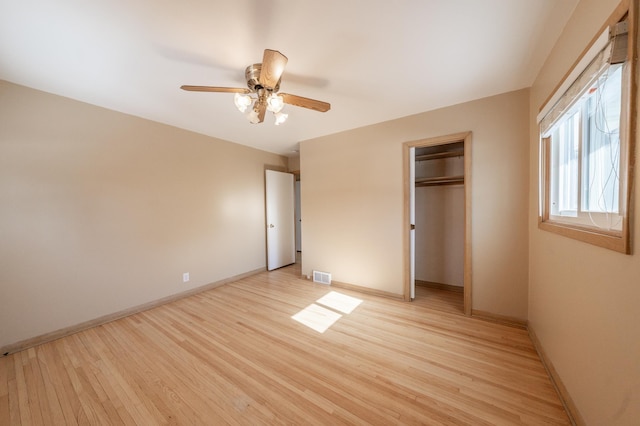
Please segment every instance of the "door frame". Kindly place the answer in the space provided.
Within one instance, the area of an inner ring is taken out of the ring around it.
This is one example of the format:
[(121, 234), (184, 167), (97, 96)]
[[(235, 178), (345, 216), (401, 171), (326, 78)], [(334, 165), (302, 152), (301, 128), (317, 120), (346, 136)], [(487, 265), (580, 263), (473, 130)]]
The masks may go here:
[(410, 235), (411, 221), (411, 213), (410, 202), (411, 198), (410, 181), (410, 149), (415, 148), (448, 144), (458, 142), (463, 142), (464, 150), (464, 204), (465, 208), (464, 217), (464, 276), (463, 280), (464, 314), (470, 316), (472, 312), (472, 214), (472, 196), (471, 149), (472, 132), (468, 131), (449, 135), (407, 142), (403, 143), (403, 176), (404, 196), (403, 233), (404, 283), (403, 294), (404, 300), (411, 300), (411, 255), (415, 256), (411, 249)]

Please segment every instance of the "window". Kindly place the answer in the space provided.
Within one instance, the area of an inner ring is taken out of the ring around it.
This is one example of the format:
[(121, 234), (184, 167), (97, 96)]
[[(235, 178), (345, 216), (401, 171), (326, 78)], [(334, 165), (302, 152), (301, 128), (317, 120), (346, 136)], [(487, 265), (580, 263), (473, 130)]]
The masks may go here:
[(628, 43), (635, 50), (634, 38), (628, 38), (628, 17), (624, 17), (596, 39), (592, 47), (578, 63), (566, 81), (539, 114), (541, 143), (540, 228), (625, 253), (630, 253), (629, 224), (629, 185), (631, 168), (628, 164), (634, 141), (633, 132), (635, 125), (635, 95), (632, 91), (631, 77), (635, 71), (635, 64), (627, 59)]
[(592, 85), (588, 86), (584, 94), (550, 131), (548, 136), (550, 147), (550, 217), (558, 221), (585, 225), (608, 231), (622, 231), (622, 219), (620, 215), (620, 124), (622, 95), (621, 74), (622, 68), (619, 64), (611, 67), (599, 75)]

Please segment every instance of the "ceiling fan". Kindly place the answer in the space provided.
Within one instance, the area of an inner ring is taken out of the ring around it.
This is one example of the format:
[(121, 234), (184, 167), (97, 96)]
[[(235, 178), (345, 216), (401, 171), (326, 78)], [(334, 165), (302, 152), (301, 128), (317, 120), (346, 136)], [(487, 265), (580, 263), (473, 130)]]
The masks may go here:
[[(243, 114), (249, 106), (253, 105), (247, 116), (250, 122), (254, 124), (263, 122), (267, 109), (275, 114), (276, 125), (283, 123), (287, 119), (288, 115), (281, 112), (285, 104), (306, 108), (321, 112), (327, 112), (330, 108), (330, 104), (325, 102), (286, 93), (278, 93), (283, 72), (288, 60), (286, 56), (275, 50), (265, 49), (262, 62), (248, 66), (245, 71), (245, 76), (248, 88), (240, 88), (182, 85), (181, 89), (188, 91), (235, 93), (235, 105)], [(255, 97), (250, 96), (252, 93)]]

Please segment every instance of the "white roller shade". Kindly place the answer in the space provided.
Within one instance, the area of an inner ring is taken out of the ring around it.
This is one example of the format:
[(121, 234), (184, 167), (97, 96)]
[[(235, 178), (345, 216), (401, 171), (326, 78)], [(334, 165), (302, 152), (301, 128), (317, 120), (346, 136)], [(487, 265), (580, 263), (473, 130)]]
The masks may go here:
[[(582, 91), (586, 89), (609, 64), (623, 62), (626, 58), (627, 33), (626, 21), (617, 24), (613, 31), (608, 28), (599, 36), (587, 52), (580, 60), (546, 104), (542, 108), (537, 117), (537, 121), (540, 125), (541, 132), (543, 135), (549, 132), (554, 123), (565, 113), (580, 96)], [(610, 34), (618, 34), (614, 38)]]

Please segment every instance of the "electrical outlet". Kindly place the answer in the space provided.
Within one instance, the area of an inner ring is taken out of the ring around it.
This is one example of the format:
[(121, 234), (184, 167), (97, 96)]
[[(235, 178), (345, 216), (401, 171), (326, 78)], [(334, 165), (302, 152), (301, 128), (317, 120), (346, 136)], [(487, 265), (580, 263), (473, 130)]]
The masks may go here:
[(189, 272), (185, 272), (187, 273), (183, 273), (183, 283), (189, 282), (190, 279)]

